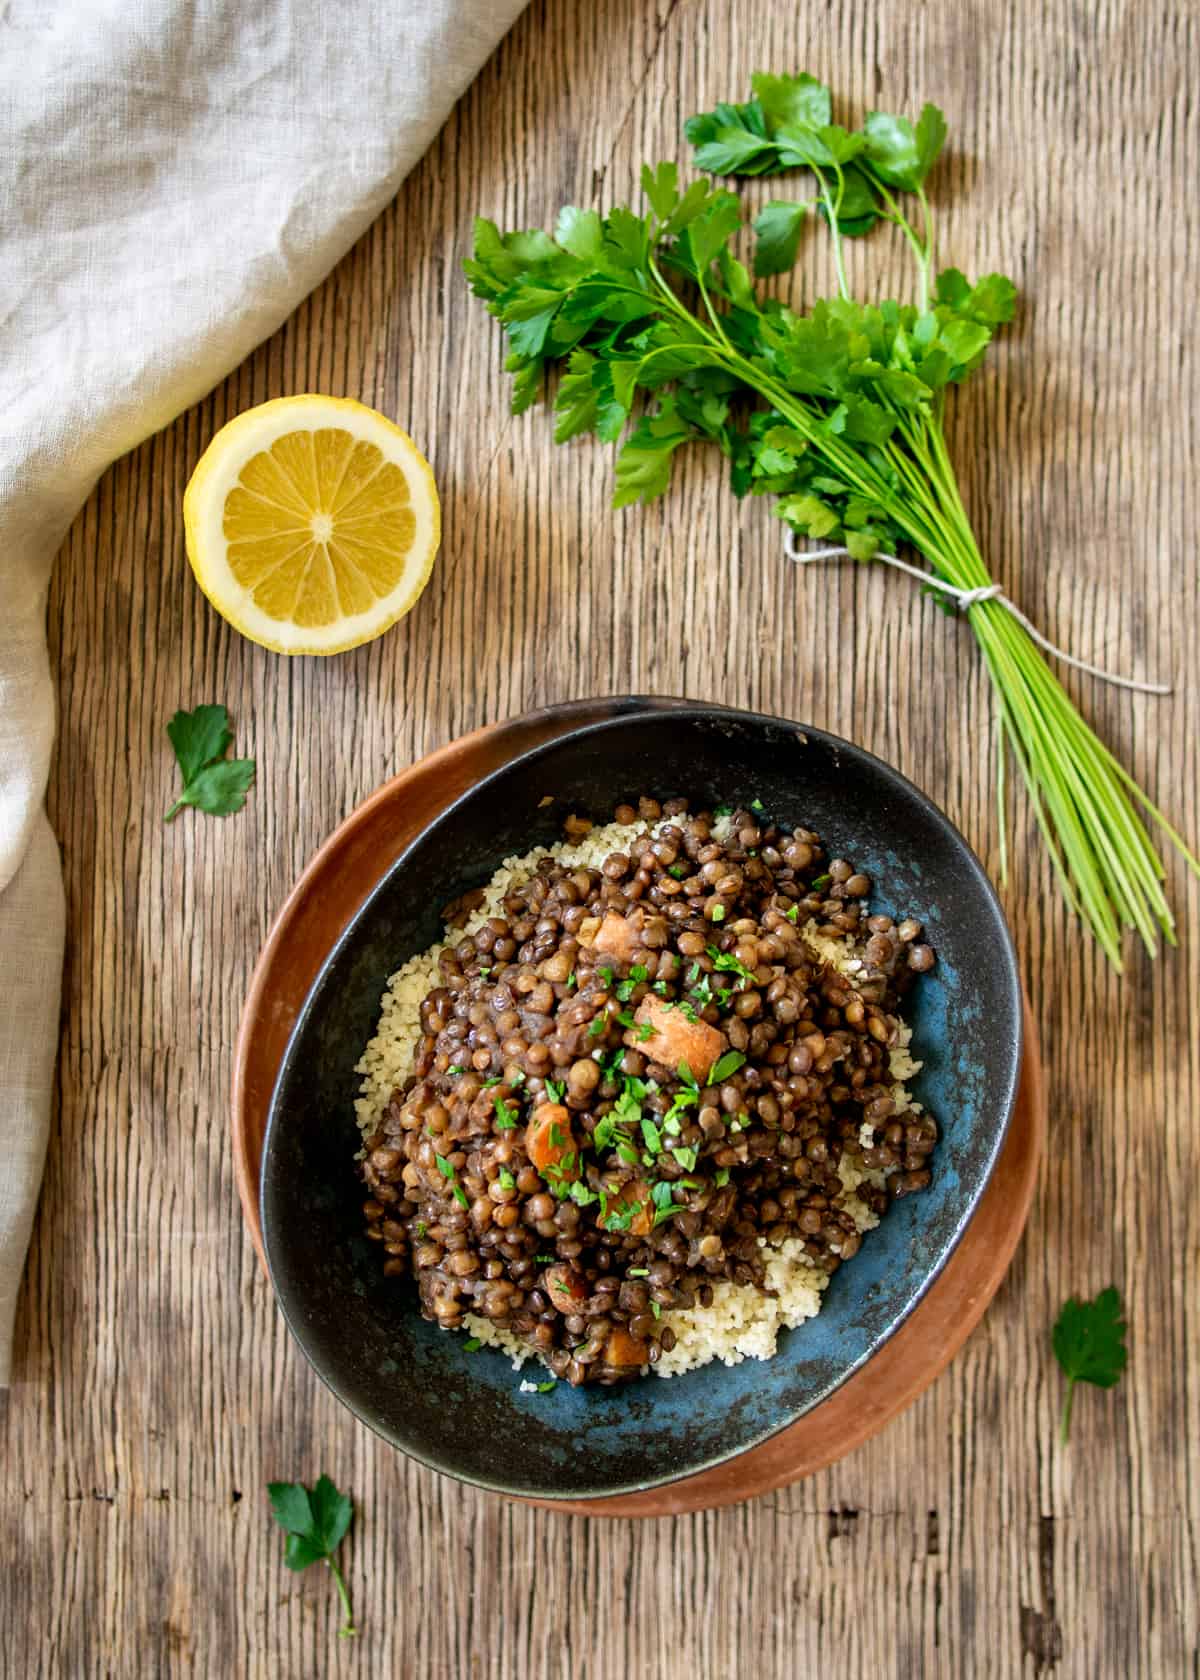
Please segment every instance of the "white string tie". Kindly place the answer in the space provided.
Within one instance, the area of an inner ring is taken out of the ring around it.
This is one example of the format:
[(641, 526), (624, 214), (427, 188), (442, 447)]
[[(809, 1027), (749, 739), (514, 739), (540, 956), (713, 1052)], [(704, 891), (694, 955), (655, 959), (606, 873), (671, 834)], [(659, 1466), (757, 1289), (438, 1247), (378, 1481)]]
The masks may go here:
[[(1131, 691), (1162, 696), (1172, 693), (1172, 685), (1138, 680), (1111, 672), (1076, 657), (1049, 641), (1005, 593), (1001, 585), (994, 583), (967, 589), (956, 586), (923, 569), (892, 555), (877, 552), (871, 559), (906, 573), (928, 587), (939, 591), (954, 601), (958, 610), (964, 612), (987, 601), (995, 601), (1002, 606), (1023, 626), (1034, 641), (1048, 653), (1077, 669), (1102, 681)], [(787, 558), (799, 565), (853, 558), (848, 549), (841, 546), (806, 550), (796, 546), (797, 533), (789, 528), (786, 534), (784, 547)]]

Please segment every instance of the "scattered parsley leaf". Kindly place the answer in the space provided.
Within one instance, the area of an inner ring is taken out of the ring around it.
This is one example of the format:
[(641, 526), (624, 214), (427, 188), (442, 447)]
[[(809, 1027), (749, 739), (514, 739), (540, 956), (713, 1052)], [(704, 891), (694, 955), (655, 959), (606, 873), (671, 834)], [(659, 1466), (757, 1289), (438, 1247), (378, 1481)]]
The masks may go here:
[(831, 884), (832, 880), (832, 876), (826, 873), (815, 877), (810, 884), (810, 890), (817, 892), (821, 892)]
[(454, 1064), (447, 1067), (446, 1072), (447, 1076), (460, 1076), (465, 1074), (466, 1070), (464, 1066), (460, 1064)]
[(547, 1078), (544, 1082), (544, 1087), (547, 1098), (553, 1103), (561, 1105), (564, 1099), (565, 1089), (564, 1085)]
[(785, 918), (794, 924), (797, 924), (799, 913), (799, 906), (794, 903), (784, 912)]
[(614, 971), (611, 967), (605, 966), (600, 966), (596, 971), (603, 984), (606, 988), (611, 988), (614, 980)]
[(724, 904), (719, 903), (713, 908), (711, 920), (715, 923), (721, 923), (725, 920), (726, 914), (726, 908)]
[(656, 1319), (660, 1319), (662, 1310), (660, 1303), (656, 1300), (652, 1300), (650, 1304), (652, 1313)]
[(594, 1017), (588, 1029), (588, 1037), (592, 1038), (596, 1038), (602, 1035), (606, 1029), (607, 1021), (606, 1017), (603, 1012)]
[(647, 1277), (649, 1274), (648, 1269), (643, 1267), (636, 1267), (634, 1268), (629, 1268), (627, 1275), (632, 1278), (635, 1277)]
[(1064, 1444), (1068, 1438), (1074, 1390), (1077, 1382), (1084, 1381), (1103, 1388), (1115, 1386), (1127, 1363), (1126, 1328), (1120, 1296), (1115, 1287), (1108, 1287), (1088, 1303), (1072, 1297), (1067, 1300), (1053, 1328), (1052, 1337), (1053, 1352), (1068, 1381), (1061, 1416), (1060, 1439)]
[(716, 1188), (722, 1188), (729, 1183), (730, 1172), (728, 1168), (719, 1168), (714, 1175), (714, 1184)]
[(494, 1100), (494, 1109), (497, 1130), (508, 1130), (516, 1127), (518, 1118), (518, 1111), (516, 1107), (505, 1102), (501, 1097), (497, 1096)]
[(483, 1344), (479, 1337), (472, 1337), (463, 1342), (463, 1348), (465, 1352), (472, 1353), (479, 1350)]
[(729, 1077), (745, 1064), (746, 1058), (742, 1052), (731, 1050), (725, 1053), (715, 1062), (708, 1075), (706, 1085), (711, 1086), (719, 1084)]
[(552, 1392), (557, 1387), (557, 1383), (556, 1379), (549, 1379), (536, 1385), (538, 1393), (543, 1394)]
[(225, 755), (232, 741), (228, 710), (221, 705), (201, 705), (192, 712), (178, 711), (166, 727), (178, 764), (184, 787), (163, 818), (169, 822), (182, 807), (191, 806), (208, 814), (227, 815), (242, 809), (257, 768), (253, 759), (226, 760)]
[(515, 1189), (516, 1185), (515, 1179), (511, 1172), (506, 1168), (502, 1167), (499, 1172), (498, 1177), (498, 1181), (502, 1189), (509, 1190)]
[(334, 1555), (351, 1525), (354, 1506), (349, 1496), (339, 1492), (329, 1477), (322, 1475), (311, 1490), (300, 1483), (269, 1483), (267, 1489), (274, 1518), (286, 1534), (284, 1562), (289, 1569), (297, 1572), (317, 1562), (324, 1562), (332, 1574), (342, 1605), (345, 1619), (339, 1631), (339, 1637), (353, 1637), (356, 1632), (351, 1605), (345, 1581)]
[(688, 1147), (674, 1146), (671, 1151), (675, 1159), (685, 1171), (692, 1171), (697, 1167), (698, 1151), (695, 1147)]

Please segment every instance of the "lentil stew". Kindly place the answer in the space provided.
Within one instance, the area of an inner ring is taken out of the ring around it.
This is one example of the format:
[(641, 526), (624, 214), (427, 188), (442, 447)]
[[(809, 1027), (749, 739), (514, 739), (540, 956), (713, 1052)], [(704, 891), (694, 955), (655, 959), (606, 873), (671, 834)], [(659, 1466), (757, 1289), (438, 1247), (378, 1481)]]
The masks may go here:
[[(891, 1199), (927, 1187), (938, 1129), (930, 1116), (898, 1101), (889, 1059), (904, 1029), (900, 1009), (907, 988), (935, 962), (918, 922), (869, 913), (870, 880), (804, 828), (784, 831), (755, 808), (690, 814), (686, 801), (643, 799), (614, 813), (628, 839), (589, 867), (541, 856), (482, 920), (482, 888), (447, 908), (458, 934), (439, 951), (437, 984), (423, 997), (412, 1069), (370, 1127), (362, 1157), (367, 1235), (381, 1247), (386, 1276), (416, 1279), (423, 1316), (447, 1330), (488, 1324), (535, 1352), (554, 1375), (574, 1384), (619, 1382), (645, 1373), (671, 1354), (681, 1313), (710, 1306), (722, 1283), (768, 1291), (767, 1258), (785, 1242), (825, 1277), (858, 1251), (864, 1223), (875, 1223)], [(583, 838), (592, 824), (568, 818), (568, 837)]]

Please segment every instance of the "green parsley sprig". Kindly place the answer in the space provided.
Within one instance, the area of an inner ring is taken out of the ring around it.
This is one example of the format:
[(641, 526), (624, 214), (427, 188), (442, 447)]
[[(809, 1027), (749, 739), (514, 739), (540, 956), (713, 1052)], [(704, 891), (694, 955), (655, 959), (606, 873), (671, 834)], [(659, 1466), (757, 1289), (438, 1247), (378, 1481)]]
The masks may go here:
[(1075, 1386), (1080, 1380), (1105, 1389), (1115, 1386), (1127, 1364), (1126, 1327), (1120, 1295), (1114, 1286), (1103, 1290), (1090, 1302), (1071, 1297), (1065, 1303), (1052, 1331), (1053, 1352), (1067, 1379), (1060, 1424), (1060, 1441), (1065, 1444), (1068, 1439)]
[[(721, 105), (686, 126), (700, 168), (746, 176), (804, 168), (815, 186), (812, 199), (770, 203), (755, 220), (757, 272), (776, 273), (793, 262), (811, 207), (832, 236), (839, 293), (801, 313), (760, 294), (732, 246), (744, 218), (738, 196), (697, 179), (682, 189), (674, 162), (642, 169), (648, 213), (563, 208), (552, 237), (538, 230), (503, 234), (488, 219), (477, 220), (468, 281), (505, 328), (515, 413), (535, 402), (547, 367), (565, 363), (555, 402), (557, 442), (591, 431), (606, 442), (621, 439), (641, 394), (651, 398), (617, 454), (614, 506), (650, 501), (668, 489), (675, 452), (696, 439), (714, 443), (729, 460), (734, 492), (773, 495), (776, 513), (796, 530), (865, 560), (906, 545), (924, 557), (938, 578), (965, 591), (992, 585), (957, 484), (943, 426), (946, 395), (977, 369), (996, 328), (1013, 318), (1016, 290), (1006, 277), (992, 273), (973, 284), (956, 268), (936, 269), (934, 220), (924, 185), (946, 138), (944, 117), (929, 104), (915, 121), (875, 111), (855, 132), (833, 122), (830, 90), (808, 75), (758, 75), (746, 105)], [(1141, 817), (1156, 821), (1198, 874), (1200, 861), (1084, 720), (1022, 625), (997, 600), (984, 600), (966, 612), (996, 691), (1000, 720), (1066, 898), (1120, 970), (1122, 930), (1132, 926), (1153, 955), (1160, 935), (1174, 943), (1174, 920), (1161, 885), (1166, 870)], [(914, 301), (865, 303), (850, 296), (842, 244), (883, 222), (899, 230), (917, 270)], [(997, 776), (1002, 876), (1007, 874), (1006, 799), (1002, 758)]]
[(298, 1572), (317, 1562), (324, 1562), (331, 1572), (343, 1607), (344, 1621), (339, 1631), (340, 1638), (354, 1637), (356, 1633), (350, 1599), (345, 1580), (334, 1555), (350, 1526), (353, 1515), (353, 1503), (349, 1496), (340, 1492), (328, 1476), (322, 1475), (311, 1490), (300, 1483), (269, 1482), (268, 1490), (273, 1516), (286, 1534), (284, 1562), (289, 1569)]
[(242, 809), (257, 766), (253, 759), (229, 759), (225, 756), (233, 740), (228, 711), (224, 706), (205, 704), (191, 712), (177, 711), (166, 728), (185, 785), (163, 818), (171, 821), (182, 807), (191, 806), (208, 814), (227, 815)]

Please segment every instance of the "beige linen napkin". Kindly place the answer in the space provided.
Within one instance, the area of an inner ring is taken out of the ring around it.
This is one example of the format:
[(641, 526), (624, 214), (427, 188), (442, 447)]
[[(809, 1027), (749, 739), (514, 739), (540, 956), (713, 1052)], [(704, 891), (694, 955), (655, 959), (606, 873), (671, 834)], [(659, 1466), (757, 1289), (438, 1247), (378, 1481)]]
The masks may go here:
[(0, 10), (0, 353), (4, 390), (0, 411), (0, 1386), (9, 1381), (13, 1313), (44, 1161), (56, 1037), (63, 934), (62, 889), (54, 840), (41, 810), (55, 721), (43, 623), (49, 566), (71, 520), (106, 466), (197, 400), (280, 324), (387, 203), (525, 0), (9, 0)]

